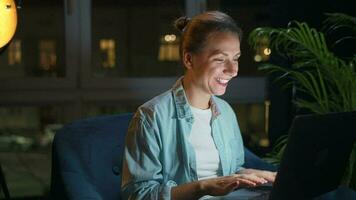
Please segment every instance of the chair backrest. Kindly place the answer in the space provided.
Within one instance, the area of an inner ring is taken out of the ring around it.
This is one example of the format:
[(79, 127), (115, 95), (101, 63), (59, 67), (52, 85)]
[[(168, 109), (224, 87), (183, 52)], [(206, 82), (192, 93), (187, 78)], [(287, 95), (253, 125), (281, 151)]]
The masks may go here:
[(133, 115), (131, 114), (114, 115), (110, 116), (96, 117), (77, 121), (67, 125), (58, 131), (54, 139), (52, 153), (51, 199), (109, 199), (121, 199), (120, 195), (121, 179), (121, 166), (124, 144), (124, 140), (128, 125)]

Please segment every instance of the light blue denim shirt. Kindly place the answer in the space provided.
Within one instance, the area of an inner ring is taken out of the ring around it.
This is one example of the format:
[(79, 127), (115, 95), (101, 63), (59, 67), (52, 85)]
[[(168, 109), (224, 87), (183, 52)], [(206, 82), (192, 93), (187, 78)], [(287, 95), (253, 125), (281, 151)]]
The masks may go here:
[[(182, 184), (198, 180), (196, 166), (195, 152), (188, 140), (194, 119), (181, 82), (180, 78), (171, 89), (156, 97), (139, 107), (130, 124), (126, 138), (126, 143), (124, 152), (122, 178), (122, 191), (123, 199), (147, 199), (151, 200), (166, 199), (171, 199), (171, 187)], [(212, 136), (219, 154), (221, 171), (219, 175), (224, 176), (233, 174), (241, 169), (244, 162), (244, 149), (239, 127), (236, 118), (235, 114), (227, 102), (217, 97), (213, 96), (210, 101), (212, 112), (212, 118), (211, 122), (212, 132)]]

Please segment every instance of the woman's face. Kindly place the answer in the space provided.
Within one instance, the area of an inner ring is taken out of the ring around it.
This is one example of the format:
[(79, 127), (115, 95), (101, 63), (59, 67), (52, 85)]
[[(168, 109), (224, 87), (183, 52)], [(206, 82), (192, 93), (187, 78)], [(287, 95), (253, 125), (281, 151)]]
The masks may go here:
[(190, 66), (188, 65), (188, 69), (186, 73), (190, 73), (191, 79), (191, 85), (194, 90), (200, 90), (200, 92), (211, 95), (223, 95), (230, 80), (237, 75), (238, 69), (238, 60), (240, 56), (240, 42), (237, 36), (231, 33), (227, 32), (218, 32), (212, 34), (209, 36), (204, 49), (198, 53), (194, 54), (190, 54)]

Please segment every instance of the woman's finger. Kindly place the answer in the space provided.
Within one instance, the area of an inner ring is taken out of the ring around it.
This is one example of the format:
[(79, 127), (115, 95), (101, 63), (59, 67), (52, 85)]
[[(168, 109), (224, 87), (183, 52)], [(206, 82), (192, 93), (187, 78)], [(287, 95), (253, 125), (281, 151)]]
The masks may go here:
[(255, 174), (241, 174), (242, 177), (249, 180), (259, 184), (262, 184), (267, 183), (267, 180), (263, 178), (258, 176)]
[(257, 175), (265, 179), (270, 182), (274, 182), (275, 181), (276, 173), (271, 172), (267, 171), (263, 171), (258, 174)]
[(239, 186), (245, 186), (252, 187), (256, 186), (256, 183), (248, 180), (247, 179), (239, 178), (238, 183), (239, 181)]

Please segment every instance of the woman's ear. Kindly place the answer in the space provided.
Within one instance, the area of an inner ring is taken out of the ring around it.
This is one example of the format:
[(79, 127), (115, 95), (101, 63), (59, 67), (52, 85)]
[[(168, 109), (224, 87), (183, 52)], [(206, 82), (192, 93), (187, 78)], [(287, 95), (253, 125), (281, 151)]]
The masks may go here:
[(191, 53), (184, 51), (183, 52), (183, 63), (186, 68), (187, 69), (191, 69), (193, 66), (193, 64), (192, 59), (193, 61), (192, 55)]

